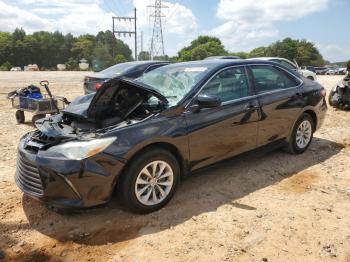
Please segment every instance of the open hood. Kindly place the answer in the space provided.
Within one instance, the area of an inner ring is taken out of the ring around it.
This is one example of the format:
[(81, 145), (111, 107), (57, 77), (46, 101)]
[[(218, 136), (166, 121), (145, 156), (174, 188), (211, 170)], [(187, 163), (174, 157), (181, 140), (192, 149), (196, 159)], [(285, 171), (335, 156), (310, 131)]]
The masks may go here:
[(147, 100), (150, 96), (154, 96), (164, 103), (168, 103), (166, 98), (155, 90), (143, 85), (143, 84), (121, 78), (115, 78), (105, 82), (96, 93), (76, 98), (63, 112), (66, 115), (92, 120), (97, 120), (103, 118), (114, 110), (118, 110), (118, 116), (123, 119), (135, 109), (143, 102)]

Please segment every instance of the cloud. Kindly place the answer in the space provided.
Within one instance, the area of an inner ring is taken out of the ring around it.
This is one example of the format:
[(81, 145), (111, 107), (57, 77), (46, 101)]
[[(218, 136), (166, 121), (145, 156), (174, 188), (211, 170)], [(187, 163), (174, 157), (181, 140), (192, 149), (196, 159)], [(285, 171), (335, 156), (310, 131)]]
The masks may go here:
[(347, 45), (338, 45), (331, 44), (325, 45), (319, 44), (317, 46), (324, 58), (324, 59), (328, 60), (332, 62), (341, 62), (350, 60), (350, 47)]
[(53, 31), (58, 30), (64, 33), (72, 33), (76, 35), (88, 33), (96, 33), (101, 30), (106, 30), (111, 28), (111, 18), (114, 13), (105, 11), (101, 6), (101, 2), (98, 0), (76, 0), (72, 1), (58, 0), (52, 0), (48, 1), (44, 0), (19, 0), (13, 3), (8, 4), (3, 1), (0, 1), (0, 30), (7, 31), (11, 31), (18, 27), (22, 27), (28, 32), (43, 30)]
[(22, 25), (26, 25), (34, 30), (46, 30), (49, 26), (48, 21), (40, 17), (25, 10), (23, 10), (15, 6), (9, 5), (4, 2), (0, 1), (0, 31), (11, 31), (17, 27), (19, 27)]
[(224, 20), (223, 24), (211, 30), (210, 34), (217, 36), (222, 39), (229, 50), (248, 50), (260, 44), (265, 40), (275, 37), (279, 34), (278, 29), (274, 26), (274, 22), (283, 21), (290, 21), (299, 19), (312, 13), (324, 10), (328, 4), (328, 0), (288, 0), (284, 1), (272, 0), (256, 1), (258, 0), (220, 0), (217, 9), (217, 17)]
[[(106, 0), (20, 0), (13, 1), (6, 0), (0, 0), (0, 31), (11, 31), (18, 27), (23, 27), (29, 33), (41, 30), (53, 31), (58, 30), (64, 33), (71, 33), (75, 35), (90, 33), (95, 34), (99, 31), (111, 30), (112, 24), (111, 16), (133, 16), (133, 12), (132, 5), (137, 8), (138, 24), (138, 32), (144, 31), (144, 51), (149, 48), (153, 25), (153, 21), (149, 16), (152, 10), (146, 7), (154, 2), (149, 0), (119, 0), (120, 5), (115, 9), (121, 12), (116, 14), (110, 10), (111, 3)], [(176, 45), (187, 42), (197, 34), (198, 26), (196, 18), (191, 10), (182, 4), (177, 3), (163, 2), (168, 8), (162, 10), (165, 16), (162, 20), (163, 26), (163, 33), (165, 41), (166, 51), (169, 54), (174, 54)], [(118, 23), (118, 29), (123, 30), (133, 30), (133, 23), (127, 21)], [(127, 43), (133, 48), (134, 38), (124, 37), (120, 38)]]

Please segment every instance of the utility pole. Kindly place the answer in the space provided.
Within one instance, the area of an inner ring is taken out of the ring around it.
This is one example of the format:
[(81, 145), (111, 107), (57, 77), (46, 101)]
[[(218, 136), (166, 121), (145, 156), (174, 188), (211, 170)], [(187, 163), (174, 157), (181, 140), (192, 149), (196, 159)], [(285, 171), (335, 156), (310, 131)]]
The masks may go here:
[[(135, 55), (135, 61), (139, 60), (138, 59), (137, 50), (137, 12), (136, 8), (134, 8), (134, 17), (113, 16), (112, 19), (112, 32), (115, 39), (115, 34), (118, 34), (118, 37), (122, 37), (122, 36), (126, 37), (127, 36), (131, 37), (131, 35), (134, 35)], [(133, 31), (121, 30), (116, 30), (117, 27), (116, 24), (117, 23), (122, 21), (133, 21), (134, 23), (134, 29)], [(114, 45), (113, 47), (113, 56), (115, 56)]]
[(163, 6), (161, 2), (161, 0), (155, 0), (153, 5), (147, 6), (154, 9), (154, 10), (150, 15), (151, 18), (152, 16), (154, 20), (153, 25), (153, 29), (151, 42), (150, 53), (150, 54), (152, 61), (154, 57), (158, 55), (164, 56), (164, 44), (163, 40), (162, 23), (162, 17), (166, 17), (165, 16), (162, 12), (162, 8), (167, 8), (167, 6)]
[(141, 33), (141, 52), (143, 52), (143, 30)]

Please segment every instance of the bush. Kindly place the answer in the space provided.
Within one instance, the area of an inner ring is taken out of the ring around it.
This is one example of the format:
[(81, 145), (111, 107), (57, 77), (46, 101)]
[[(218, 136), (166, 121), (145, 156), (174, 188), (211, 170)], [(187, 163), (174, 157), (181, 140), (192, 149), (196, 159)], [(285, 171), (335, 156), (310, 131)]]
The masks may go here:
[(121, 63), (127, 62), (127, 59), (121, 54), (117, 54), (119, 55), (116, 55), (115, 59), (115, 63), (118, 63), (116, 64)]
[(11, 69), (12, 65), (7, 61), (8, 62), (4, 62), (0, 67), (0, 71), (9, 71)]
[(77, 61), (72, 58), (68, 58), (70, 59), (65, 63), (66, 67), (66, 70), (74, 71), (79, 70), (79, 66), (77, 62)]

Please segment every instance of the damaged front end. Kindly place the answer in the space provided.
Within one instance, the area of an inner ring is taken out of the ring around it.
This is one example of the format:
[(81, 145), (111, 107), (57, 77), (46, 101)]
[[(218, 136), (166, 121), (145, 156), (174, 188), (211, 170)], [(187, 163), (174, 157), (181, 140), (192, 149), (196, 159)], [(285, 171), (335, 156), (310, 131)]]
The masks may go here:
[(103, 85), (95, 95), (89, 95), (77, 98), (62, 113), (36, 121), (37, 130), (29, 133), (21, 138), (18, 149), (16, 181), (20, 189), (28, 195), (58, 207), (87, 207), (102, 204), (108, 201), (115, 184), (117, 177), (126, 162), (112, 153), (117, 145), (118, 138), (113, 131), (132, 125), (151, 117), (167, 107), (167, 99), (155, 91), (123, 79), (112, 79)]
[(347, 76), (340, 82), (337, 85), (330, 93), (328, 101), (330, 105), (336, 108), (345, 109), (350, 109), (350, 76)]

